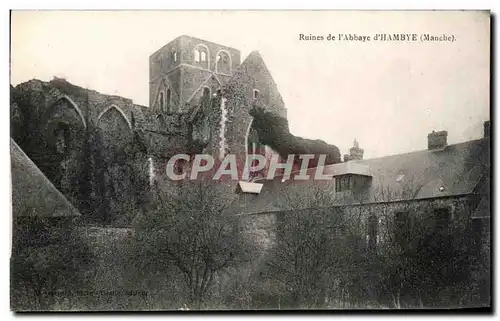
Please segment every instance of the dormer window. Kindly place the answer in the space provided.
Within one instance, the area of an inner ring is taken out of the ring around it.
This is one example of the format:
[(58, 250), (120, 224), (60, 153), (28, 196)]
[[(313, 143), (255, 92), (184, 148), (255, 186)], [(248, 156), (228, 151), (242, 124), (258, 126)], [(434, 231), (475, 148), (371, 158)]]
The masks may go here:
[(351, 189), (351, 185), (352, 177), (351, 175), (342, 175), (335, 177), (335, 188), (336, 192), (341, 192), (346, 191)]

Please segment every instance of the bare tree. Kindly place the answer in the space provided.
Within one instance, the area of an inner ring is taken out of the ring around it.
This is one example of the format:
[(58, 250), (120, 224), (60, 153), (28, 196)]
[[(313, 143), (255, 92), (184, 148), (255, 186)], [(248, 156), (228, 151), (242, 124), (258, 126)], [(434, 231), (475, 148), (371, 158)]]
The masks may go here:
[(422, 186), (412, 178), (408, 178), (397, 188), (382, 183), (374, 192), (374, 203), (366, 206), (367, 226), (366, 234), (370, 238), (370, 218), (374, 218), (376, 226), (375, 247), (367, 253), (366, 259), (371, 263), (366, 265), (369, 269), (364, 273), (368, 275), (367, 286), (373, 288), (372, 298), (380, 304), (387, 304), (395, 308), (451, 305), (456, 307), (464, 285), (468, 278), (468, 267), (470, 263), (468, 252), (469, 236), (468, 217), (458, 215), (442, 227), (435, 216), (435, 209), (443, 205), (436, 205), (433, 200), (421, 200), (417, 198)]
[(248, 260), (250, 251), (244, 240), (242, 227), (237, 216), (226, 214), (226, 210), (232, 202), (232, 196), (228, 193), (221, 193), (221, 185), (203, 180), (182, 182), (182, 188), (167, 197), (158, 194), (156, 208), (138, 222), (137, 227), (138, 242), (144, 249), (145, 256), (158, 266), (173, 264), (181, 273), (188, 290), (187, 297), (190, 305), (199, 308), (203, 302), (208, 291), (213, 284), (217, 274)]
[(332, 248), (336, 245), (334, 241), (336, 230), (340, 228), (343, 223), (343, 214), (340, 207), (333, 207), (333, 196), (323, 184), (316, 184), (306, 188), (292, 187), (285, 190), (281, 199), (276, 201), (288, 210), (279, 213), (277, 228), (277, 244), (271, 252), (271, 257), (268, 262), (269, 270), (269, 277), (275, 281), (280, 291), (288, 296), (292, 307), (318, 307), (324, 305), (325, 282), (328, 278), (326, 272), (336, 259), (332, 255)]

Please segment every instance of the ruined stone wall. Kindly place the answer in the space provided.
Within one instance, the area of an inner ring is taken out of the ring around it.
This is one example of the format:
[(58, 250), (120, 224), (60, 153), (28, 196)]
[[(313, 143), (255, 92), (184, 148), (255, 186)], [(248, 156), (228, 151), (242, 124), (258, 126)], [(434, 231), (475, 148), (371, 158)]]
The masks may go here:
[(55, 79), (50, 82), (32, 80), (17, 86), (12, 92), (13, 102), (21, 115), (22, 122), (14, 123), (12, 130), (19, 145), (52, 182), (85, 217), (89, 215), (102, 218), (109, 223), (118, 217), (133, 215), (129, 209), (141, 201), (142, 178), (147, 180), (147, 173), (142, 173), (147, 149), (130, 121), (134, 108), (131, 100), (115, 96), (105, 95), (73, 85), (62, 79)]
[[(431, 225), (434, 221), (434, 215), (433, 210), (441, 208), (446, 208), (450, 209), (451, 218), (450, 227), (454, 224), (464, 224), (470, 218), (471, 210), (471, 198), (466, 196), (460, 197), (437, 198), (422, 200), (415, 200), (404, 202), (392, 202), (373, 204), (352, 205), (343, 207), (341, 206), (334, 207), (345, 211), (345, 217), (353, 229), (362, 233), (361, 237), (366, 238), (368, 229), (367, 223), (369, 216), (374, 215), (379, 219), (379, 241), (383, 240), (380, 236), (384, 234), (394, 221), (395, 213), (400, 212), (407, 212), (411, 215), (423, 216), (428, 219)], [(256, 214), (240, 214), (248, 235), (258, 241), (260, 248), (265, 252), (276, 243), (277, 229), (279, 223), (278, 216), (280, 220), (286, 220), (287, 211), (272, 212)]]

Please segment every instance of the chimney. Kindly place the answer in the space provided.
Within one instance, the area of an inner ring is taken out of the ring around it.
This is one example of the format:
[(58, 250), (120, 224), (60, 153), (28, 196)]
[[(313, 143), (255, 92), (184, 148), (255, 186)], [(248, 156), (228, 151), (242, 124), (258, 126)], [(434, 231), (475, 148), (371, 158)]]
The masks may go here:
[(354, 146), (350, 149), (349, 160), (362, 160), (364, 151), (363, 149), (359, 148), (359, 144), (357, 140), (355, 138), (353, 144)]
[(437, 132), (433, 131), (432, 133), (428, 134), (428, 150), (441, 149), (445, 148), (447, 145), (447, 131), (441, 131)]
[(484, 124), (484, 138), (489, 138), (490, 136), (490, 121), (485, 121)]

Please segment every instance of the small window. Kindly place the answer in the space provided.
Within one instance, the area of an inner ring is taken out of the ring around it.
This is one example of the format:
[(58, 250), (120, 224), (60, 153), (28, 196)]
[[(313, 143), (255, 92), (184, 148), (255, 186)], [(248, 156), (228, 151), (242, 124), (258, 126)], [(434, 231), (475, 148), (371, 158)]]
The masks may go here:
[(201, 103), (204, 108), (208, 108), (208, 107), (210, 104), (210, 96), (211, 92), (210, 88), (206, 87), (204, 87), (203, 90), (202, 98), (201, 99)]
[(164, 96), (163, 92), (160, 92), (158, 100), (159, 100), (159, 106), (161, 111), (163, 111), (164, 107)]
[(206, 46), (199, 44), (201, 45), (197, 45), (194, 51), (194, 58), (195, 62), (202, 66), (202, 67), (206, 68), (210, 67), (208, 65), (208, 49)]
[(260, 94), (259, 90), (254, 89), (253, 92), (253, 99), (258, 99)]
[(203, 47), (197, 47), (195, 50), (195, 62), (206, 62), (208, 57), (207, 50)]
[(158, 122), (161, 128), (164, 128), (166, 125), (165, 120), (162, 114), (159, 114), (157, 117)]
[(481, 219), (477, 219), (477, 218), (472, 220), (472, 228), (473, 244), (473, 248), (475, 252), (476, 252), (480, 251), (482, 240), (482, 238), (484, 234), (484, 227), (483, 220)]
[(224, 51), (220, 51), (222, 52), (219, 52), (216, 58), (216, 71), (220, 73), (230, 74), (231, 70), (231, 61), (230, 57), (228, 53)]
[(149, 182), (151, 186), (154, 184), (155, 180), (155, 171), (153, 159), (150, 156), (148, 159), (149, 181)]
[(135, 123), (135, 117), (133, 112), (131, 112), (131, 125), (133, 129), (135, 126), (136, 121)]
[(394, 233), (395, 241), (401, 245), (406, 245), (409, 241), (409, 227), (410, 219), (409, 212), (405, 211), (399, 211), (401, 212), (396, 212), (394, 216)]
[[(249, 134), (247, 138), (247, 155), (265, 155), (265, 146), (261, 143), (260, 142), (257, 131), (252, 127), (249, 132)], [(259, 177), (263, 175), (264, 174), (264, 170), (260, 170), (262, 171), (255, 172), (251, 172), (249, 173), (251, 178), (254, 177)], [(251, 165), (249, 166), (256, 166), (258, 165), (258, 161), (257, 159), (253, 159)]]
[(166, 113), (169, 114), (171, 113), (171, 90), (169, 89), (167, 90), (166, 101)]
[(177, 60), (177, 52), (175, 51), (173, 51), (172, 56), (174, 62), (178, 61)]
[(335, 179), (335, 188), (336, 192), (341, 192), (346, 191), (351, 189), (351, 182), (352, 180), (350, 175), (340, 175), (342, 176), (337, 176)]
[(367, 231), (368, 241), (368, 249), (371, 250), (375, 250), (377, 244), (378, 224), (378, 219), (376, 215), (371, 215), (368, 219), (368, 227)]
[(54, 131), (55, 143), (56, 152), (62, 154), (67, 152), (69, 147), (70, 133), (69, 127), (65, 124), (59, 124), (57, 128)]
[(436, 231), (445, 231), (448, 229), (451, 218), (450, 210), (447, 208), (440, 208), (434, 210), (435, 226)]
[(210, 95), (211, 91), (209, 87), (204, 87), (203, 90), (203, 99), (206, 100), (204, 99), (209, 99), (210, 97)]

